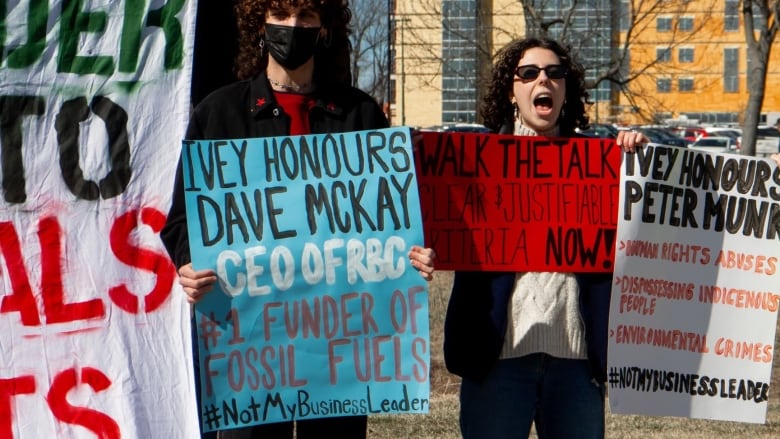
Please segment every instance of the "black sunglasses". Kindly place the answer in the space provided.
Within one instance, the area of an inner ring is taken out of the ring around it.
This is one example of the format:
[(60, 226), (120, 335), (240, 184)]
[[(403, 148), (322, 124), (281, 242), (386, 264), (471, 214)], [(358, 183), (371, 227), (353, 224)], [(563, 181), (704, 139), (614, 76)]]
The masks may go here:
[(566, 67), (562, 65), (549, 65), (545, 67), (540, 67), (533, 65), (522, 65), (524, 66), (519, 66), (514, 70), (514, 74), (522, 80), (529, 81), (537, 79), (541, 71), (543, 70), (548, 78), (553, 79), (561, 79), (565, 77), (567, 73)]

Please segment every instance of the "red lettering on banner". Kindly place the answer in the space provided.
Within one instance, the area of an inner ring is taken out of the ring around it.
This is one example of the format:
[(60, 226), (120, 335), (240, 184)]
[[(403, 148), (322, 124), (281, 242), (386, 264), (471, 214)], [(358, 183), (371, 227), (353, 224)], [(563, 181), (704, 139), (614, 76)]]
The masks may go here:
[(1, 222), (0, 227), (0, 252), (5, 260), (8, 274), (11, 282), (12, 293), (3, 297), (0, 307), (0, 313), (19, 312), (23, 326), (40, 326), (40, 321), (35, 300), (26, 271), (19, 241), (14, 225), (10, 222)]
[[(111, 230), (110, 237), (111, 249), (118, 260), (132, 267), (138, 268), (156, 274), (157, 280), (153, 289), (144, 298), (144, 312), (149, 313), (159, 308), (170, 295), (175, 279), (175, 267), (167, 256), (145, 249), (134, 246), (129, 242), (132, 231), (139, 226), (137, 211), (130, 211), (117, 218)], [(109, 291), (109, 296), (116, 305), (129, 313), (135, 314), (139, 312), (139, 298), (129, 290), (125, 284), (113, 287)], [(143, 208), (141, 212), (141, 219), (144, 224), (152, 228), (155, 233), (159, 233), (165, 223), (165, 215), (157, 210), (150, 208)]]
[(38, 235), (41, 247), (41, 269), (42, 275), (41, 288), (44, 306), (44, 313), (47, 323), (62, 323), (103, 317), (105, 313), (104, 303), (99, 299), (94, 299), (83, 302), (69, 303), (64, 303), (64, 292), (62, 286), (62, 268), (60, 263), (63, 259), (61, 252), (61, 237), (62, 233), (58, 221), (53, 216), (40, 219)]
[[(42, 313), (47, 324), (67, 323), (81, 320), (100, 319), (106, 315), (104, 300), (97, 298), (79, 302), (66, 303), (63, 285), (62, 247), (63, 231), (56, 217), (44, 217), (39, 220), (37, 236), (40, 244), (40, 264), (41, 278), (40, 293), (43, 302)], [(158, 234), (165, 222), (165, 215), (154, 208), (145, 208), (140, 211), (140, 223), (137, 210), (128, 212), (117, 218), (111, 228), (110, 237), (111, 250), (118, 260), (134, 268), (154, 273), (158, 277), (152, 291), (143, 296), (144, 312), (149, 313), (159, 309), (170, 296), (175, 279), (175, 267), (166, 255), (133, 245), (130, 241), (131, 233), (142, 224), (148, 226)], [(19, 236), (12, 222), (0, 222), (0, 254), (3, 258), (11, 284), (12, 291), (0, 300), (0, 313), (18, 312), (23, 326), (41, 326), (41, 318), (36, 297), (30, 282)], [(128, 313), (140, 313), (139, 297), (123, 284), (110, 288), (108, 295), (117, 306)]]
[[(82, 407), (73, 406), (67, 400), (67, 394), (79, 384), (76, 368), (71, 368), (60, 373), (55, 377), (50, 390), (46, 398), (52, 412), (56, 418), (64, 423), (81, 426), (92, 432), (100, 439), (118, 439), (122, 437), (118, 424), (110, 417), (102, 412)], [(111, 386), (111, 381), (100, 371), (94, 368), (86, 367), (81, 370), (81, 384), (86, 384), (99, 393)]]
[[(80, 383), (76, 368), (71, 368), (56, 374), (49, 391), (45, 398), (54, 417), (63, 423), (81, 426), (95, 434), (98, 439), (117, 439), (121, 438), (120, 428), (116, 421), (104, 413), (91, 409), (71, 405), (67, 400), (68, 393), (80, 384), (86, 384), (98, 393), (109, 388), (113, 382), (104, 374), (95, 368), (86, 367), (81, 370)], [(12, 378), (0, 379), (0, 438), (14, 438), (13, 421), (14, 417), (13, 408), (13, 399), (16, 395), (33, 394), (37, 391), (36, 379), (31, 374)]]
[[(48, 217), (40, 219), (38, 235), (41, 249), (41, 294), (43, 298), (43, 311), (47, 323), (62, 323), (103, 317), (105, 313), (103, 302), (99, 299), (94, 299), (83, 302), (65, 303), (62, 285), (61, 246), (60, 242), (62, 233), (56, 218)], [(11, 222), (0, 223), (0, 248), (4, 256), (14, 291), (3, 299), (0, 312), (6, 313), (15, 311), (20, 313), (23, 326), (40, 326), (37, 307), (27, 275), (18, 236)]]
[(29, 375), (6, 379), (0, 379), (0, 437), (9, 438), (13, 438), (13, 407), (12, 400), (15, 395), (26, 394), (33, 394), (36, 389), (36, 385), (34, 376)]

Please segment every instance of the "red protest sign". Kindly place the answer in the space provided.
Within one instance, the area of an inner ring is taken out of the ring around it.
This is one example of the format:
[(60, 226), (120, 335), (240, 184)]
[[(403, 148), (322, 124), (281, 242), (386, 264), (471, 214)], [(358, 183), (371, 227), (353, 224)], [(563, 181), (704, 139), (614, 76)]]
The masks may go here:
[(610, 139), (524, 137), (490, 134), (425, 132), (414, 147), (426, 245), (437, 251), (437, 269), (448, 270), (601, 272), (612, 270), (619, 190), (620, 148)]

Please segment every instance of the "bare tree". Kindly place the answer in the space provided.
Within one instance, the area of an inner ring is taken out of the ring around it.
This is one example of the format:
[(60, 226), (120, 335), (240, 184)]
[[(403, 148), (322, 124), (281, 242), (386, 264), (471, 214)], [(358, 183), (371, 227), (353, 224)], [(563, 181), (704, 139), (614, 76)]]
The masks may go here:
[(353, 84), (371, 95), (380, 103), (384, 103), (387, 99), (390, 70), (389, 65), (389, 21), (388, 0), (362, 0), (360, 1), (352, 2), (351, 41), (353, 49), (351, 61)]
[[(408, 10), (402, 11), (396, 19), (400, 22), (404, 22), (404, 32), (403, 41), (397, 41), (397, 44), (406, 46), (407, 56), (411, 64), (418, 66), (426, 66), (420, 71), (411, 71), (420, 83), (428, 87), (438, 89), (442, 64), (452, 61), (443, 54), (442, 43), (435, 38), (431, 38), (431, 33), (447, 34), (450, 41), (463, 41), (472, 46), (477, 59), (489, 59), (492, 55), (492, 39), (490, 35), (492, 24), (490, 17), (490, 11), (483, 8), (477, 11), (478, 19), (485, 28), (475, 36), (472, 32), (460, 28), (446, 17), (458, 14), (459, 5), (453, 5), (448, 12), (442, 10), (442, 0), (418, 0), (410, 3)], [(469, 72), (463, 72), (462, 79), (478, 82), (480, 78), (469, 76)], [(511, 37), (518, 37), (518, 29), (506, 29), (505, 34)]]
[(749, 93), (748, 103), (745, 112), (741, 149), (741, 154), (754, 156), (758, 125), (765, 95), (766, 80), (770, 53), (771, 48), (777, 34), (779, 25), (777, 21), (780, 16), (780, 1), (754, 0), (742, 0), (742, 11), (747, 47), (747, 58), (748, 62), (747, 81)]
[[(633, 112), (638, 112), (644, 120), (654, 120), (659, 112), (672, 112), (663, 106), (655, 88), (638, 85), (637, 80), (646, 76), (672, 75), (682, 72), (680, 68), (666, 62), (655, 53), (640, 55), (640, 48), (647, 45), (647, 31), (664, 39), (652, 42), (658, 52), (672, 53), (676, 47), (688, 44), (707, 23), (709, 17), (715, 9), (717, 1), (700, 2), (695, 15), (700, 18), (691, 28), (681, 29), (678, 20), (672, 20), (693, 11), (694, 3), (687, 0), (668, 1), (664, 0), (635, 0), (623, 1), (613, 0), (603, 1), (607, 13), (592, 18), (583, 25), (582, 7), (595, 5), (593, 1), (579, 0), (568, 1), (552, 0), (522, 0), (527, 33), (554, 37), (571, 45), (574, 52), (584, 64), (588, 73), (587, 82), (589, 89), (595, 89), (605, 82), (613, 84), (615, 91), (611, 96), (614, 104), (621, 94)], [(659, 18), (668, 19), (669, 29), (661, 34), (656, 32)], [(587, 56), (594, 53), (594, 47), (609, 51), (607, 56)], [(686, 74), (694, 73), (687, 67)]]

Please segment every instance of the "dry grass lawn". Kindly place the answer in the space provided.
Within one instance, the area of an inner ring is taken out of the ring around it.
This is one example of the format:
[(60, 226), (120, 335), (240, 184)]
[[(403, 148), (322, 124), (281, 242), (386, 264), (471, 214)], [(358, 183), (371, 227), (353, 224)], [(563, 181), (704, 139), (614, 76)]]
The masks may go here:
[[(452, 279), (452, 272), (437, 272), (436, 279), (430, 284), (431, 366), (431, 412), (425, 415), (375, 416), (369, 418), (369, 437), (373, 439), (454, 439), (460, 437), (458, 429), (458, 377), (450, 374), (445, 369), (441, 352), (444, 316)], [(607, 414), (607, 438), (646, 439), (675, 438), (687, 439), (744, 438), (780, 438), (780, 395), (770, 390), (769, 405), (766, 424), (760, 425), (731, 422), (695, 420), (665, 417), (631, 416)], [(780, 359), (774, 358), (771, 390), (780, 388)], [(780, 329), (775, 337), (775, 352), (780, 346)]]

